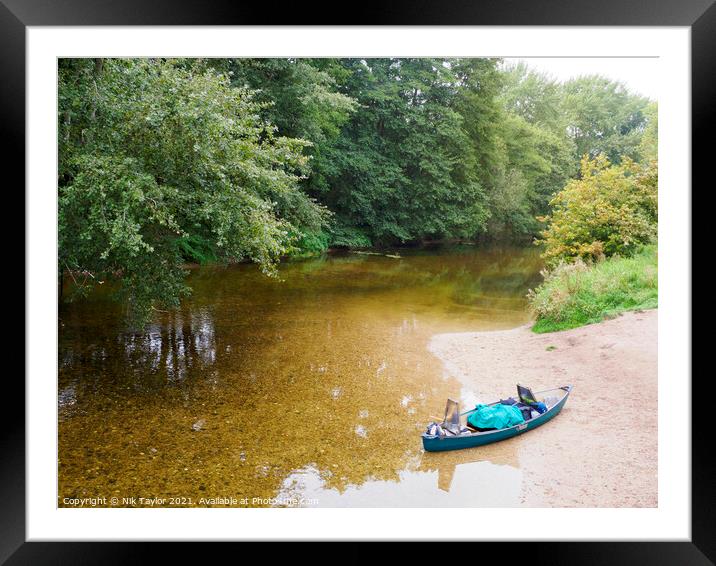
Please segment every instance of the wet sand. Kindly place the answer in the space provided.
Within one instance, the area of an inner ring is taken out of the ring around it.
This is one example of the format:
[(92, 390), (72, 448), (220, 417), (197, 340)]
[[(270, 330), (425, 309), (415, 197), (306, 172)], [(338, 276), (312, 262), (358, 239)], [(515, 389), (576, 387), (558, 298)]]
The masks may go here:
[(515, 394), (515, 384), (519, 382), (537, 391), (571, 383), (574, 389), (562, 413), (544, 426), (506, 442), (515, 444), (523, 479), (519, 504), (528, 507), (657, 507), (657, 310), (624, 313), (612, 320), (562, 332), (538, 335), (531, 332), (529, 325), (505, 331), (438, 334), (430, 341), (430, 349), (443, 363), (447, 371), (476, 393), (481, 401), (489, 401)]

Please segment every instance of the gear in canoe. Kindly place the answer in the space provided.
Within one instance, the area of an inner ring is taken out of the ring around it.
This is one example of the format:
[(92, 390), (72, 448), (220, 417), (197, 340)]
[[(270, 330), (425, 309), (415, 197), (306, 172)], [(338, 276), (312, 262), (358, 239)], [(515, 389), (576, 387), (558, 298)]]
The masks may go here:
[(517, 384), (517, 398), (512, 397), (487, 404), (480, 404), (468, 411), (460, 414), (458, 402), (448, 399), (443, 422), (431, 422), (422, 436), (423, 446), (426, 451), (445, 451), (479, 446), (507, 439), (535, 428), (549, 421), (562, 410), (572, 390), (571, 384), (553, 389), (540, 391), (534, 393), (527, 387)]

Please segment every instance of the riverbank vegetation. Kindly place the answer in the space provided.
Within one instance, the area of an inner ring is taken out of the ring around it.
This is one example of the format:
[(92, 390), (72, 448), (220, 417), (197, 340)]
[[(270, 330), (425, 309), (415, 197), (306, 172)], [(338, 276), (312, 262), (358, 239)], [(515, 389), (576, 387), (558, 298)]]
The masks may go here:
[(655, 308), (658, 303), (657, 250), (658, 206), (658, 171), (656, 159), (640, 166), (627, 157), (618, 165), (611, 165), (605, 155), (601, 154), (594, 159), (583, 158), (579, 178), (571, 180), (550, 202), (553, 212), (545, 220), (548, 224), (536, 242), (544, 247), (543, 257), (547, 263), (543, 283), (528, 296), (536, 318), (533, 330), (539, 333), (568, 329), (602, 320), (628, 310)]
[(570, 180), (564, 189), (558, 192), (550, 202), (552, 214), (544, 219), (549, 224), (535, 243), (544, 245), (544, 256), (550, 266), (560, 261), (576, 258), (587, 260), (597, 260), (615, 255), (630, 255), (641, 246), (655, 240), (657, 235), (658, 202), (658, 172), (656, 160), (643, 167), (626, 158), (618, 165), (610, 165), (605, 155), (601, 154), (593, 160), (585, 157), (582, 161), (579, 179)]
[(563, 263), (545, 274), (544, 282), (528, 296), (538, 319), (531, 329), (538, 333), (558, 331), (577, 327), (607, 319), (626, 311), (656, 308), (658, 303), (657, 250), (654, 244), (642, 248), (630, 257), (615, 256), (588, 266), (580, 258), (571, 263)]
[[(174, 307), (190, 291), (184, 281), (184, 263), (252, 261), (271, 276), (282, 257), (320, 253), (331, 247), (357, 248), (386, 247), (446, 239), (530, 241), (541, 232), (549, 262), (579, 257), (629, 253), (651, 236), (656, 205), (635, 194), (613, 206), (600, 228), (585, 234), (590, 199), (607, 189), (609, 203), (628, 185), (643, 187), (656, 177), (645, 172), (656, 156), (656, 103), (631, 93), (622, 85), (598, 76), (582, 77), (562, 84), (520, 65), (509, 65), (497, 59), (371, 59), (60, 59), (59, 64), (59, 265), (59, 273), (85, 273), (73, 290), (82, 294), (109, 279), (134, 323), (145, 323), (156, 308)], [(574, 193), (585, 198), (582, 209), (571, 205)], [(608, 232), (616, 218), (620, 237)], [(575, 224), (569, 234), (561, 231), (564, 224)], [(637, 219), (626, 218), (637, 209)]]

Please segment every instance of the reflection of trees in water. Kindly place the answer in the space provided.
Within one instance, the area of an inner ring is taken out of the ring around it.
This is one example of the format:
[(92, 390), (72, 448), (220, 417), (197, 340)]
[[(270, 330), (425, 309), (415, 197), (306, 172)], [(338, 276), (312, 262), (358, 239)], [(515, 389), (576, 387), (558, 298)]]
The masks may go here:
[(362, 256), (350, 255), (321, 261), (319, 277), (312, 277), (314, 266), (310, 261), (282, 266), (282, 273), (290, 281), (289, 288), (297, 293), (305, 290), (342, 293), (358, 290), (366, 293), (413, 288), (418, 289), (427, 287), (428, 294), (437, 291), (444, 295), (455, 295), (459, 304), (468, 304), (459, 300), (461, 296), (486, 292), (495, 294), (523, 296), (529, 287), (540, 280), (539, 271), (542, 263), (537, 249), (491, 249), (485, 250), (472, 246), (464, 246), (460, 248), (453, 248), (440, 255), (419, 252), (401, 251), (404, 259), (396, 259), (379, 256)]
[[(160, 495), (180, 482), (191, 481), (186, 489), (227, 490), (253, 496), (272, 496), (290, 473), (311, 463), (320, 471), (326, 486), (340, 489), (373, 478), (397, 480), (406, 462), (420, 452), (419, 434), (428, 417), (459, 385), (441, 379), (440, 363), (426, 352), (430, 327), (417, 324), (412, 306), (421, 302), (438, 315), (461, 300), (470, 306), (492, 293), (500, 298), (520, 294), (539, 268), (531, 254), (473, 252), (467, 255), (408, 255), (402, 260), (367, 255), (284, 264), (280, 280), (265, 279), (252, 265), (202, 269), (191, 274), (193, 296), (177, 312), (163, 313), (144, 332), (132, 333), (121, 327), (121, 312), (105, 302), (74, 304), (64, 309), (60, 337), (60, 404), (75, 412), (86, 406), (85, 421), (66, 422), (61, 432), (61, 446), (82, 445), (87, 426), (131, 420), (140, 423), (118, 432), (100, 430), (103, 446), (124, 446), (129, 433), (138, 446), (154, 446), (165, 437), (166, 449), (159, 445), (158, 461), (128, 460), (112, 451), (113, 473), (125, 469), (144, 481)], [(65, 471), (67, 485), (103, 487), (101, 475), (90, 482), (79, 465), (72, 473)], [(202, 433), (191, 432), (191, 423), (200, 418), (207, 422)], [(172, 471), (164, 485), (156, 476), (158, 467)], [(200, 472), (184, 471), (186, 460), (201, 463)]]
[[(213, 364), (222, 368), (222, 386), (217, 395), (207, 381), (195, 379), (190, 404), (172, 402), (171, 397), (156, 395), (138, 403), (128, 391), (120, 403), (106, 405), (62, 426), (60, 439), (64, 457), (62, 490), (104, 489), (104, 477), (112, 477), (123, 489), (136, 489), (136, 478), (142, 478), (142, 487), (160, 495), (178, 487), (173, 482), (184, 482), (182, 494), (198, 497), (206, 494), (194, 491), (202, 484), (208, 493), (227, 490), (237, 495), (272, 497), (290, 472), (313, 463), (328, 487), (340, 489), (373, 478), (397, 480), (407, 458), (415, 457), (419, 449), (418, 424), (427, 418), (427, 403), (436, 396), (442, 397), (457, 386), (439, 379), (439, 363), (426, 353), (424, 338), (408, 334), (395, 338), (394, 329), (401, 321), (391, 318), (362, 329), (350, 313), (337, 308), (316, 318), (280, 325), (280, 339), (272, 328), (261, 340), (248, 344), (237, 365), (230, 360), (231, 351), (215, 356)], [(121, 343), (120, 353), (143, 367), (172, 366), (170, 352), (182, 352), (185, 358), (197, 344), (191, 338), (201, 326), (200, 316), (192, 325), (185, 316), (166, 321), (161, 343), (153, 331)], [(88, 428), (100, 428), (93, 441), (103, 446), (105, 457), (94, 463), (103, 473), (87, 476), (80, 449)], [(188, 427), (199, 417), (207, 422), (202, 433), (193, 433)], [(158, 447), (157, 463), (137, 454)], [(214, 330), (213, 350), (222, 351), (221, 331)], [(226, 330), (229, 320), (219, 325)]]
[(389, 271), (393, 277), (400, 273), (399, 284), (388, 285), (394, 287), (426, 287), (434, 303), (444, 301), (446, 305), (456, 305), (497, 311), (506, 310), (523, 310), (526, 305), (525, 295), (529, 289), (537, 285), (541, 279), (539, 272), (542, 263), (537, 250), (507, 250), (477, 251), (473, 248), (466, 252), (442, 256), (434, 260), (429, 256), (419, 256), (410, 261), (406, 261)]
[[(94, 316), (94, 311), (64, 316), (59, 345), (59, 383), (61, 391), (72, 391), (72, 405), (81, 406), (83, 401), (90, 401), (93, 394), (114, 395), (129, 391), (135, 393), (155, 391), (169, 385), (182, 385), (196, 378), (209, 379), (218, 354), (214, 321), (210, 309), (185, 309), (162, 314), (161, 320), (149, 325), (143, 332), (128, 332), (117, 322), (120, 318), (108, 321), (105, 315)], [(60, 407), (66, 405), (61, 394), (59, 401)], [(77, 316), (81, 317), (82, 323), (72, 318)]]
[(119, 338), (128, 365), (135, 369), (135, 374), (159, 374), (166, 383), (184, 382), (195, 370), (204, 370), (214, 364), (217, 355), (213, 319), (208, 309), (174, 311), (167, 315), (166, 320), (160, 325), (156, 324), (149, 327), (146, 333), (138, 334), (126, 334)]

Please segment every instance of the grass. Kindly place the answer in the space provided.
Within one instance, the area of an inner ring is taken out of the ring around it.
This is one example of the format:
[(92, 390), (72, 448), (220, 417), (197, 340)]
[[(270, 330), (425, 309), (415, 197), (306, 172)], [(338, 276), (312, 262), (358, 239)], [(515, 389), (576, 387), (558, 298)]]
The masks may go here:
[(658, 307), (658, 262), (656, 245), (646, 246), (633, 256), (627, 258), (613, 257), (591, 265), (586, 264), (579, 260), (574, 263), (564, 264), (545, 274), (545, 280), (539, 287), (529, 293), (529, 300), (537, 319), (531, 330), (539, 334), (574, 328), (612, 318), (623, 312)]

